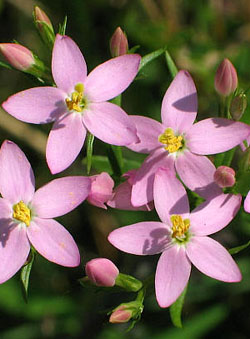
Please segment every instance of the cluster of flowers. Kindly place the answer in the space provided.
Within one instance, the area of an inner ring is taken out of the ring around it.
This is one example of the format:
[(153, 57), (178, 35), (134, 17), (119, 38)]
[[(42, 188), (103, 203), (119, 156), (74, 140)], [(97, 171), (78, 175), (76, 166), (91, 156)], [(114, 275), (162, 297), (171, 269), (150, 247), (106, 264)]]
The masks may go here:
[[(223, 193), (223, 188), (235, 184), (235, 174), (233, 170), (224, 166), (217, 169), (207, 155), (225, 152), (239, 145), (246, 148), (244, 142), (250, 142), (250, 126), (241, 122), (223, 118), (210, 118), (197, 122), (197, 92), (190, 74), (184, 70), (179, 71), (167, 90), (162, 102), (161, 115), (162, 123), (143, 116), (128, 116), (122, 108), (108, 101), (122, 93), (136, 77), (142, 57), (136, 54), (127, 54), (126, 42), (122, 41), (119, 29), (112, 42), (116, 47), (114, 58), (100, 65), (88, 74), (85, 59), (75, 42), (69, 36), (57, 34), (53, 45), (51, 69), (54, 81), (53, 85), (32, 88), (13, 95), (2, 104), (5, 111), (21, 121), (35, 124), (54, 123), (47, 142), (46, 155), (48, 166), (53, 175), (69, 167), (79, 154), (88, 132), (108, 144), (124, 146), (136, 152), (150, 153), (139, 169), (130, 171), (124, 174), (125, 181), (116, 187), (111, 177), (106, 172), (93, 176), (73, 176), (56, 179), (36, 191), (33, 171), (24, 153), (12, 141), (4, 141), (0, 153), (0, 180), (1, 204), (0, 279), (1, 283), (13, 276), (24, 264), (27, 259), (31, 245), (42, 255), (49, 260), (63, 266), (78, 266), (80, 262), (79, 251), (72, 237), (65, 228), (52, 218), (68, 213), (86, 199), (92, 204), (102, 208), (110, 207), (131, 210), (152, 210), (154, 205), (161, 221), (141, 222), (114, 230), (108, 237), (111, 244), (125, 252), (138, 255), (151, 255), (161, 253), (155, 276), (156, 297), (160, 307), (168, 307), (179, 297), (188, 282), (192, 263), (203, 273), (213, 278), (227, 282), (241, 281), (241, 274), (236, 264), (226, 249), (208, 236), (227, 226), (235, 216), (241, 205), (241, 194)], [(1, 51), (12, 65), (24, 71), (34, 70), (37, 60), (29, 50), (17, 44), (0, 44)], [(226, 97), (237, 88), (237, 74), (230, 62), (225, 59), (217, 73), (215, 87)], [(86, 271), (93, 281), (98, 284), (98, 280), (93, 272), (104, 269), (109, 277), (117, 276), (119, 271), (102, 261), (101, 265), (89, 265)], [(206, 200), (191, 212), (186, 191), (183, 185)], [(49, 26), (51, 21), (36, 7), (36, 15)], [(250, 213), (250, 195), (248, 194), (244, 204), (245, 210)], [(103, 285), (114, 285), (114, 278), (109, 282)]]

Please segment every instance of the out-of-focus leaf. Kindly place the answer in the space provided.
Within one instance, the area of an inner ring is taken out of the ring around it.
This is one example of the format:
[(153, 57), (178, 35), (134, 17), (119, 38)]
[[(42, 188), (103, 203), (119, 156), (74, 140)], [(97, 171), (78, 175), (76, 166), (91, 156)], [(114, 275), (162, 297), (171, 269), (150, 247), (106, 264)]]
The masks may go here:
[(24, 266), (22, 268), (20, 277), (22, 285), (23, 296), (26, 302), (28, 302), (28, 291), (30, 274), (34, 260), (35, 256), (35, 252), (31, 247), (30, 255), (29, 253), (28, 263)]
[(62, 24), (59, 24), (59, 28), (58, 33), (62, 35), (65, 35), (67, 23), (67, 17), (66, 15)]
[(250, 246), (250, 239), (247, 243), (240, 246), (235, 247), (228, 250), (231, 255), (236, 254), (240, 252)]
[(4, 62), (0, 61), (0, 66), (8, 69), (15, 69), (12, 67), (8, 64)]
[(174, 325), (179, 328), (182, 328), (182, 322), (181, 318), (182, 310), (184, 303), (185, 298), (187, 290), (187, 285), (184, 290), (177, 300), (171, 305), (170, 310), (170, 315), (173, 325)]
[(173, 60), (168, 51), (165, 51), (165, 54), (166, 62), (172, 77), (173, 78), (177, 75), (178, 71), (178, 70)]
[(92, 134), (88, 132), (87, 137), (87, 154), (86, 158), (87, 174), (89, 175), (91, 168), (92, 161), (93, 147), (94, 139), (94, 135), (92, 135)]
[(142, 57), (139, 68), (139, 72), (140, 71), (149, 63), (160, 56), (161, 55), (166, 51), (166, 48), (161, 48)]
[(246, 196), (250, 189), (250, 184), (249, 180), (250, 172), (248, 171), (237, 172), (237, 177), (236, 184), (234, 188), (235, 189), (235, 193), (239, 193), (243, 195), (244, 196)]
[[(109, 173), (111, 176), (112, 172), (112, 169), (108, 159), (108, 157), (99, 155), (93, 155), (92, 158), (92, 168), (93, 168), (98, 172), (104, 172), (102, 171)], [(83, 164), (86, 165), (87, 165), (87, 158), (84, 158), (83, 160)]]

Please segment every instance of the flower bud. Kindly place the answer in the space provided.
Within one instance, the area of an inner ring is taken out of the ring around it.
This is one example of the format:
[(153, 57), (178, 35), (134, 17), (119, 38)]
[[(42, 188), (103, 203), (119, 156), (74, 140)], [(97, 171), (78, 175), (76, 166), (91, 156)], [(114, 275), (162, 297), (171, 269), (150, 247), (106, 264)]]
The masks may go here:
[(119, 273), (119, 271), (117, 267), (113, 264), (113, 262), (108, 259), (104, 258), (97, 258), (91, 260), (86, 264), (85, 269), (87, 275), (90, 281), (92, 281), (95, 285), (100, 286), (107, 287), (111, 287), (115, 285), (115, 281)]
[(37, 6), (36, 5), (33, 13), (34, 21), (34, 22), (37, 29), (41, 37), (41, 38), (47, 46), (51, 49), (53, 48), (55, 37), (54, 29), (50, 20), (44, 11)]
[(131, 310), (127, 309), (126, 309), (125, 305), (120, 305), (119, 307), (114, 310), (109, 319), (109, 322), (112, 323), (123, 323), (127, 322), (131, 319), (132, 315), (133, 312)]
[(247, 105), (247, 98), (245, 94), (244, 93), (240, 93), (240, 94), (234, 97), (231, 102), (229, 110), (232, 118), (236, 121), (240, 120), (246, 109)]
[(24, 72), (31, 68), (35, 63), (35, 60), (33, 54), (30, 50), (23, 46), (19, 44), (13, 43), (1, 43), (0, 46), (0, 50), (3, 55), (10, 65), (19, 70)]
[(228, 59), (224, 59), (219, 66), (216, 72), (214, 85), (216, 90), (220, 95), (224, 96), (228, 96), (233, 93), (236, 89), (238, 84), (238, 81), (237, 72), (233, 65)]
[(248, 213), (250, 213), (250, 191), (249, 191), (244, 201), (244, 210)]
[(232, 168), (225, 166), (221, 166), (217, 168), (214, 174), (214, 179), (218, 186), (222, 188), (227, 187), (232, 187), (235, 183), (235, 172)]
[(118, 27), (113, 34), (110, 40), (110, 48), (111, 56), (114, 57), (120, 56), (128, 53), (128, 41), (125, 33), (124, 33), (120, 27)]
[(105, 203), (112, 197), (112, 192), (114, 184), (113, 180), (108, 173), (104, 172), (100, 173), (102, 174), (92, 176), (90, 177), (91, 181), (91, 188), (88, 196), (87, 199), (89, 203), (95, 206), (106, 209)]

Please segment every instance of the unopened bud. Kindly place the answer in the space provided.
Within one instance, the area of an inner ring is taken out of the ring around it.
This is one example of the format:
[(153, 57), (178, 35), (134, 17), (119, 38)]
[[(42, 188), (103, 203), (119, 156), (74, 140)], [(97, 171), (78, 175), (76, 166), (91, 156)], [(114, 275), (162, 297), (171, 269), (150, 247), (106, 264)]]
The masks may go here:
[(124, 33), (120, 27), (118, 27), (113, 34), (110, 40), (110, 48), (111, 56), (114, 57), (120, 56), (128, 53), (128, 41), (125, 33)]
[(245, 94), (244, 93), (240, 93), (240, 94), (234, 97), (231, 102), (229, 110), (233, 120), (237, 121), (240, 120), (245, 111), (247, 107), (247, 98)]
[(91, 187), (87, 200), (90, 204), (106, 209), (107, 209), (105, 203), (111, 199), (112, 195), (112, 191), (114, 186), (114, 182), (113, 180), (108, 173), (104, 172), (101, 173), (101, 174), (93, 176), (90, 177), (91, 181)]
[(218, 186), (222, 188), (227, 187), (232, 187), (235, 183), (235, 172), (232, 168), (225, 166), (221, 166), (217, 168), (214, 174), (214, 179)]
[(51, 49), (53, 48), (55, 37), (54, 29), (50, 20), (45, 12), (37, 6), (36, 6), (33, 13), (34, 21), (36, 27), (41, 37), (41, 38), (47, 46)]
[(228, 59), (224, 59), (219, 66), (216, 72), (214, 85), (216, 90), (220, 95), (224, 96), (228, 96), (234, 92), (236, 90), (238, 83), (237, 71), (233, 65)]
[(244, 201), (244, 210), (248, 213), (250, 213), (250, 191), (249, 191)]
[(111, 315), (109, 319), (109, 322), (112, 323), (123, 323), (127, 322), (131, 319), (132, 315), (132, 311), (127, 309), (126, 308), (123, 304), (116, 309), (114, 311)]
[(23, 46), (19, 44), (13, 43), (1, 43), (0, 46), (0, 50), (2, 54), (12, 67), (24, 72), (31, 68), (35, 63), (35, 60), (33, 54), (30, 50)]
[(117, 267), (113, 264), (113, 262), (108, 259), (104, 258), (95, 258), (97, 259), (93, 259), (86, 264), (85, 270), (87, 275), (89, 279), (93, 283), (98, 286), (109, 287), (111, 287), (115, 285), (115, 281), (119, 273), (119, 271)]

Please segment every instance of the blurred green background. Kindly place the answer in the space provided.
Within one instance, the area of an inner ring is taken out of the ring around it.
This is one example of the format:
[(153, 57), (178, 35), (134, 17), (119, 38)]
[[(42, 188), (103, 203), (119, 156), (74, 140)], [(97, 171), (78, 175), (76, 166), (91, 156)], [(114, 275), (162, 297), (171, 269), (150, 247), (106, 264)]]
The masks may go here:
[[(84, 275), (84, 262), (98, 256), (111, 258), (122, 272), (144, 279), (155, 270), (158, 257), (138, 257), (119, 253), (106, 242), (107, 234), (116, 227), (144, 220), (158, 219), (155, 213), (114, 211), (106, 211), (90, 206), (85, 202), (74, 211), (58, 220), (69, 229), (79, 246), (82, 258), (82, 265), (75, 269), (60, 267), (37, 255), (31, 274), (28, 304), (22, 298), (19, 273), (9, 281), (0, 286), (0, 339), (76, 338), (120, 339), (127, 338), (150, 339), (209, 338), (246, 339), (250, 338), (250, 257), (248, 248), (234, 257), (243, 272), (243, 281), (237, 284), (226, 284), (207, 277), (193, 269), (183, 312), (183, 329), (174, 329), (167, 309), (160, 309), (153, 294), (146, 298), (142, 319), (131, 332), (125, 333), (127, 325), (112, 325), (108, 323), (107, 312), (122, 302), (132, 300), (134, 295), (114, 293), (109, 294), (97, 293), (83, 289), (77, 280)], [(59, 0), (55, 1), (11, 0), (0, 0), (0, 42), (10, 42), (14, 39), (32, 50), (49, 65), (50, 55), (41, 42), (33, 24), (32, 12), (35, 5), (40, 6), (49, 16), (56, 30), (67, 14), (68, 20), (66, 33), (74, 39), (84, 54), (89, 70), (110, 58), (109, 39), (118, 25), (127, 32), (130, 47), (139, 45), (138, 53), (144, 55), (166, 45), (178, 68), (188, 70), (196, 83), (199, 101), (199, 119), (218, 115), (218, 98), (213, 88), (215, 70), (225, 56), (232, 61), (238, 72), (240, 88), (245, 89), (249, 87), (250, 63), (250, 2), (246, 0), (192, 0)], [(163, 55), (146, 67), (141, 78), (135, 81), (123, 95), (123, 106), (128, 113), (146, 115), (160, 121), (161, 100), (171, 80)], [(0, 142), (7, 138), (15, 142), (23, 149), (31, 163), (37, 179), (37, 188), (53, 178), (48, 169), (45, 160), (45, 147), (50, 125), (41, 126), (24, 124), (0, 111)], [(230, 248), (247, 242), (250, 237), (250, 216), (242, 210), (228, 228), (215, 236), (225, 247)], [(0, 98), (1, 102), (13, 93), (37, 85), (33, 80), (20, 72), (0, 68), (1, 85)], [(81, 159), (86, 155), (84, 149), (75, 163), (60, 175), (78, 175), (86, 172)], [(96, 139), (93, 153), (106, 155), (106, 146)], [(124, 155), (134, 160), (142, 160), (141, 155), (124, 150)], [(249, 107), (244, 117), (250, 116)]]

